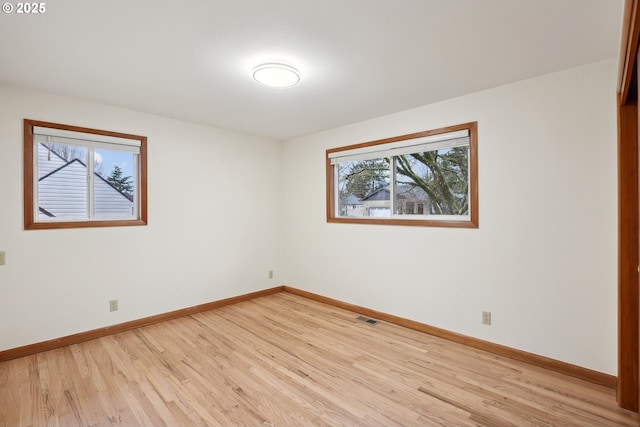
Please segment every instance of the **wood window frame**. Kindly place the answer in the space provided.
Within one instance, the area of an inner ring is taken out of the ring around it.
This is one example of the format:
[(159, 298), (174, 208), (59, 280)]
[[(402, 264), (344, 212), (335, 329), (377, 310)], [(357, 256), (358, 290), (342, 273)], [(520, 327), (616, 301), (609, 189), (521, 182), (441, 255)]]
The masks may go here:
[[(477, 122), (470, 122), (451, 126), (367, 142), (330, 149), (326, 150), (326, 220), (330, 223), (343, 223), (411, 226), (466, 228), (479, 228), (478, 189), (478, 155)], [(462, 130), (469, 130), (469, 208), (471, 214), (463, 220), (413, 219), (401, 219), (396, 217), (388, 218), (358, 217), (343, 217), (335, 215), (335, 189), (334, 167), (331, 163), (330, 154), (338, 152), (388, 144), (396, 142), (455, 132)]]
[[(24, 119), (23, 148), (24, 218), (24, 230), (51, 229), (63, 229), (97, 227), (142, 226), (147, 225), (147, 137), (136, 135), (96, 129), (28, 119)], [(47, 222), (36, 221), (35, 213), (34, 188), (36, 181), (34, 175), (34, 156), (38, 154), (34, 152), (34, 127), (42, 127), (74, 132), (135, 140), (140, 142), (139, 162), (138, 205), (138, 214), (136, 219), (78, 220)]]

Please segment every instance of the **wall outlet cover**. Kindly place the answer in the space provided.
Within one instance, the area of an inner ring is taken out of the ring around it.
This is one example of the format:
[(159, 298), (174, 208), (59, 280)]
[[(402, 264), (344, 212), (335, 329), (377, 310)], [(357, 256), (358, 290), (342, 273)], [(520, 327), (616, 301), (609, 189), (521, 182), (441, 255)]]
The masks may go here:
[(491, 312), (483, 311), (482, 314), (482, 323), (486, 325), (491, 325)]

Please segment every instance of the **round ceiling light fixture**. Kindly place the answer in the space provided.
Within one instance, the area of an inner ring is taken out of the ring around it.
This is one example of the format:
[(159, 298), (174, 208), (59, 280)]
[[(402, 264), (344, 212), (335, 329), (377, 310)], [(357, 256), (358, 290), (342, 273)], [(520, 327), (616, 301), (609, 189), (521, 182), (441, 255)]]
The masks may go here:
[(280, 63), (267, 63), (256, 66), (253, 70), (253, 77), (256, 82), (269, 87), (280, 88), (286, 88), (296, 86), (300, 81), (300, 73), (295, 67)]

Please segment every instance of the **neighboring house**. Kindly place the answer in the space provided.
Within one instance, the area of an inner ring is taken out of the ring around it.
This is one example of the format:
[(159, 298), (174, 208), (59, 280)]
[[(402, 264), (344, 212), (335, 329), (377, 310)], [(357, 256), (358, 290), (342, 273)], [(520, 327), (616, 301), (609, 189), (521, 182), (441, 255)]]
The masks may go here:
[[(431, 204), (428, 196), (423, 190), (418, 187), (406, 185), (400, 185), (396, 186), (398, 215), (422, 215), (431, 213)], [(390, 190), (390, 186), (385, 186), (374, 190), (362, 199), (364, 212), (362, 216), (377, 217), (389, 217), (391, 213)]]
[(397, 188), (398, 210), (398, 214), (413, 215), (417, 215), (434, 214), (429, 196), (422, 188), (409, 185), (398, 185)]
[(363, 216), (368, 217), (389, 217), (391, 213), (390, 191), (389, 186), (381, 187), (369, 193), (362, 199), (363, 203), (364, 212)]
[[(62, 218), (88, 218), (87, 165), (78, 159), (68, 161), (59, 155), (46, 144), (38, 143), (38, 196), (39, 220), (53, 217)], [(129, 217), (133, 215), (133, 197), (120, 191), (98, 174), (94, 174), (94, 212), (96, 218), (116, 218)]]
[(340, 216), (353, 217), (362, 217), (364, 212), (362, 200), (350, 193), (347, 197), (340, 200)]

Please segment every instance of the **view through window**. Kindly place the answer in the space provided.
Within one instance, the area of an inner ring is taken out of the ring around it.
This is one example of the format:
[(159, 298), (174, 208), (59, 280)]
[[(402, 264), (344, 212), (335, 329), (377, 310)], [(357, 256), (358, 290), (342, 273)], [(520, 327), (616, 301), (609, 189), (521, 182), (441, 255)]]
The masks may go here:
[(476, 122), (466, 124), (329, 150), (327, 156), (328, 203), (327, 208), (329, 222), (351, 222), (414, 225), (477, 227), (477, 159)]
[(62, 228), (90, 226), (146, 225), (146, 138), (137, 136), (63, 125), (25, 120), (25, 228)]

